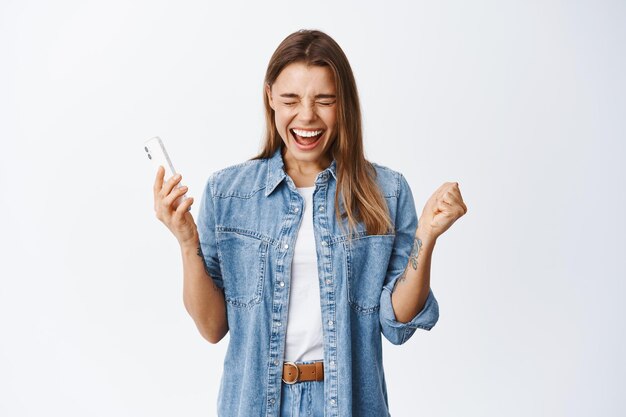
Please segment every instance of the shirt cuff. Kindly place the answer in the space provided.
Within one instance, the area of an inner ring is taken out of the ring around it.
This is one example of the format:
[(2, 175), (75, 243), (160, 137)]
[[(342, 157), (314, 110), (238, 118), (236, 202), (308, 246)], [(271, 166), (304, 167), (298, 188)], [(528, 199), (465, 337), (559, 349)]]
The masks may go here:
[(392, 305), (391, 298), (391, 291), (385, 287), (383, 287), (380, 306), (380, 319), (383, 335), (392, 343), (397, 345), (405, 343), (415, 332), (417, 328), (429, 330), (435, 325), (439, 317), (439, 310), (438, 303), (431, 289), (429, 289), (429, 294), (422, 310), (415, 315), (411, 320), (405, 323), (397, 321)]

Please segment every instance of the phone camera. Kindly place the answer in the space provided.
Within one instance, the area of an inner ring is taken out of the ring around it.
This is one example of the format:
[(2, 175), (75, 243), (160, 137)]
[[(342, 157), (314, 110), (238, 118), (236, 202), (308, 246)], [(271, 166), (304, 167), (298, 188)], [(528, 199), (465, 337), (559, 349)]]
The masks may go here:
[(149, 154), (148, 153), (148, 158), (151, 159), (152, 159), (151, 155)]
[(149, 152), (148, 148), (146, 147), (144, 147), (145, 151), (145, 152)]

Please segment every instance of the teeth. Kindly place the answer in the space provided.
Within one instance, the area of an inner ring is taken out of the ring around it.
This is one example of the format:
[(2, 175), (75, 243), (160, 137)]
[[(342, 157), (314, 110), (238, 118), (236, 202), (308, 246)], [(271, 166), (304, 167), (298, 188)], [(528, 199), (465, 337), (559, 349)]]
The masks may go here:
[(296, 129), (293, 129), (293, 132), (299, 136), (304, 137), (311, 137), (319, 135), (323, 130), (312, 131), (308, 131)]

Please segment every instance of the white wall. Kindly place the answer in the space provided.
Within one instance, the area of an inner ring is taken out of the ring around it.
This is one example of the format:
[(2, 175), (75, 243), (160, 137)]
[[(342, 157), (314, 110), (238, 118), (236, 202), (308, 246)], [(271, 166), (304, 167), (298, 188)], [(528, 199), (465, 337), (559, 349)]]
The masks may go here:
[(458, 181), (469, 210), (438, 242), (433, 259), (432, 285), (441, 306), (441, 320), (431, 332), (419, 332), (404, 346), (383, 345), (392, 416), (625, 416), (626, 329), (624, 239), (626, 104), (626, 3), (614, 1), (486, 1), (396, 2), (390, 7), (378, 2), (254, 2), (4, 1), (0, 5), (0, 416), (214, 416), (226, 340), (212, 346), (203, 340), (183, 307), (181, 262), (176, 241), (153, 215), (151, 190), (153, 175), (141, 145), (150, 136), (161, 135), (192, 194), (199, 198), (205, 179), (213, 171), (251, 157), (259, 148), (263, 128), (261, 93), (263, 74), (271, 53), (283, 38), (298, 28), (320, 28), (335, 38), (347, 53), (355, 72), (363, 103), (367, 157), (405, 173), (413, 189), (419, 213), (428, 196), (444, 181)]

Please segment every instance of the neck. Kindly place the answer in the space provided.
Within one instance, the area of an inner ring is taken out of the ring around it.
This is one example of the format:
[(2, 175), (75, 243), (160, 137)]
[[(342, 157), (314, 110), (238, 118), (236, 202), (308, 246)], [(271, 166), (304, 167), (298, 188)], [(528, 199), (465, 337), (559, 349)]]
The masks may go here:
[(332, 158), (327, 154), (315, 161), (303, 161), (295, 159), (286, 148), (283, 151), (283, 160), (285, 167), (285, 171), (290, 174), (307, 177), (311, 176), (315, 177), (320, 172), (327, 168), (332, 163)]

